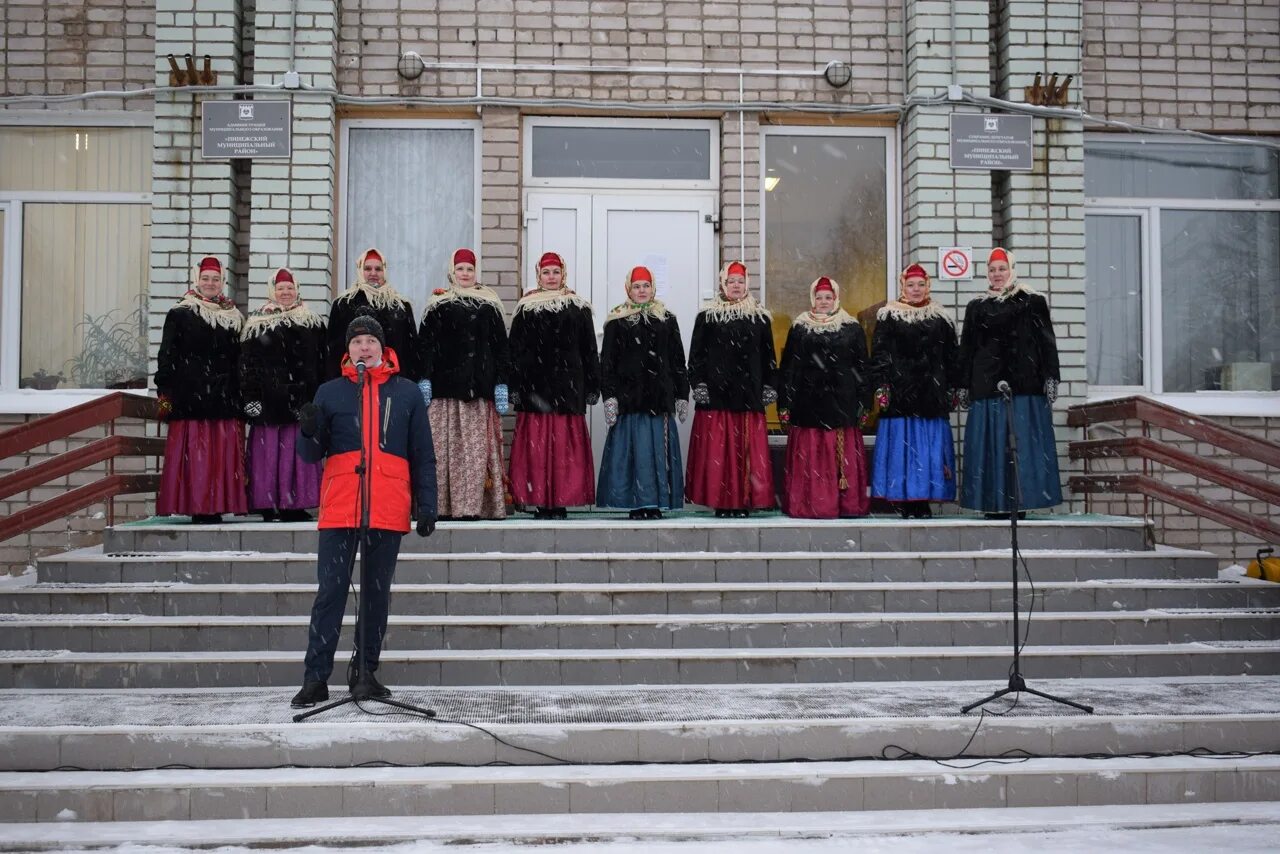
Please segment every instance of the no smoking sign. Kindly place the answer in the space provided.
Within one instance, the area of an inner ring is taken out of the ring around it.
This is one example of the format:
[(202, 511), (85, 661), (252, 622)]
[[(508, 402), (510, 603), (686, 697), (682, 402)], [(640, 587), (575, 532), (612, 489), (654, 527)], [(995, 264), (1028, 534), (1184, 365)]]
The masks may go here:
[(938, 264), (939, 278), (945, 280), (965, 280), (973, 278), (972, 248), (968, 247), (941, 247), (938, 251)]

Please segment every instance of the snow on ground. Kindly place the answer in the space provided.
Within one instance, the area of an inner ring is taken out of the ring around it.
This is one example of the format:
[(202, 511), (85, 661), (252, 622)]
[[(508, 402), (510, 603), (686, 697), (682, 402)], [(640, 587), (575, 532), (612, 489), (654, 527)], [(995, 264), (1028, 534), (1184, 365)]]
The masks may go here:
[[(651, 840), (623, 839), (570, 842), (531, 839), (520, 842), (468, 842), (464, 840), (437, 840), (358, 848), (361, 854), (459, 854), (462, 850), (485, 854), (530, 854), (535, 851), (559, 854), (718, 854), (845, 854), (854, 848), (862, 854), (913, 854), (944, 851), (954, 854), (987, 854), (991, 852), (1085, 854), (1110, 851), (1143, 852), (1155, 854), (1226, 850), (1239, 854), (1276, 851), (1278, 830), (1275, 824), (1226, 824), (1191, 828), (1117, 829), (1106, 827), (1036, 833), (955, 833), (858, 836), (835, 835), (821, 838)], [(261, 848), (229, 847), (194, 849), (128, 844), (104, 850), (119, 854), (183, 854), (214, 851), (224, 854), (258, 852)], [(287, 849), (294, 854), (333, 854), (351, 849), (317, 846)]]

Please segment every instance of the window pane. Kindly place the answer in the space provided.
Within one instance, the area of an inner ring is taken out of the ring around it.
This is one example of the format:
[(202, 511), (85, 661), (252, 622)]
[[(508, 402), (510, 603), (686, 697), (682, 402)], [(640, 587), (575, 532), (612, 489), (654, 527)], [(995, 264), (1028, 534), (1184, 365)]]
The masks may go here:
[(1141, 221), (1138, 216), (1086, 215), (1086, 301), (1088, 382), (1092, 385), (1119, 386), (1143, 385), (1142, 347), (1143, 341), (1142, 314)]
[(1262, 146), (1156, 142), (1091, 142), (1086, 143), (1085, 164), (1086, 195), (1116, 197), (1224, 199), (1273, 199), (1280, 195), (1280, 152)]
[(23, 207), (23, 249), (20, 376), (22, 387), (102, 388), (145, 387), (147, 375), (145, 286), (149, 279), (149, 207), (145, 205), (69, 204), (28, 204)]
[(885, 298), (887, 276), (886, 227), (886, 151), (883, 137), (783, 135), (765, 135), (765, 242), (767, 302), (775, 317), (775, 328), (786, 329), (796, 314), (809, 308), (808, 285), (819, 275), (829, 275), (842, 284), (842, 305), (853, 314)]
[[(462, 246), (480, 250), (475, 244), (475, 192), (474, 131), (470, 129), (416, 128), (351, 128), (345, 199), (347, 260), (352, 266), (363, 250), (374, 245), (388, 258), (388, 282), (413, 302), (417, 321), (432, 289), (447, 286), (446, 265), (452, 251)], [(352, 267), (340, 272), (339, 291), (347, 289), (355, 279)]]
[(532, 128), (532, 154), (531, 175), (540, 178), (580, 178), (678, 180), (708, 180), (710, 176), (710, 131), (706, 129), (552, 126), (537, 125)]
[(0, 134), (0, 190), (68, 190), (134, 192), (150, 192), (151, 181), (152, 129), (146, 128), (89, 127), (2, 127)]
[(1280, 298), (1280, 213), (1165, 210), (1161, 215), (1163, 362), (1165, 392), (1185, 392), (1205, 389), (1254, 390), (1280, 389)]

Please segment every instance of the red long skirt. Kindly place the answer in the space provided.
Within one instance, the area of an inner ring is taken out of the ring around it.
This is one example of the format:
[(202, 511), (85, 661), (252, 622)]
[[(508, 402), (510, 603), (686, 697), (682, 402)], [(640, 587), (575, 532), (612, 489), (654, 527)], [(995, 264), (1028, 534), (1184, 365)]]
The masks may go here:
[(691, 435), (685, 489), (686, 500), (718, 509), (771, 509), (775, 502), (771, 460), (768, 449), (766, 421), (763, 413), (699, 409), (695, 415)]
[(789, 516), (800, 518), (835, 518), (867, 515), (869, 509), (868, 476), (863, 438), (858, 427), (846, 427), (833, 430), (794, 426), (789, 429), (782, 503), (783, 511)]
[(588, 505), (595, 501), (595, 477), (592, 451), (585, 416), (519, 412), (517, 416), (512, 448), (509, 479), (513, 503), (518, 506), (562, 507)]
[(184, 420), (169, 421), (160, 487), (157, 502), (157, 515), (244, 514), (247, 510), (244, 458), (244, 423), (234, 419), (208, 420)]

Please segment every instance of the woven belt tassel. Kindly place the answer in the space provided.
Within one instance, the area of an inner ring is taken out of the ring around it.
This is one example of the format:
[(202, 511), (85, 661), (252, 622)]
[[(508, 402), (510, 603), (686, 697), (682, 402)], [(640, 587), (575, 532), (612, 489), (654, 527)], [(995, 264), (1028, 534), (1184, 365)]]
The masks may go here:
[(848, 490), (848, 483), (845, 470), (845, 455), (844, 451), (845, 439), (845, 428), (841, 427), (836, 429), (836, 444), (837, 462), (839, 478), (838, 484), (840, 491)]

